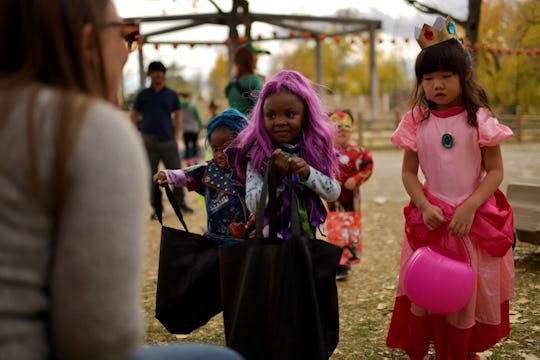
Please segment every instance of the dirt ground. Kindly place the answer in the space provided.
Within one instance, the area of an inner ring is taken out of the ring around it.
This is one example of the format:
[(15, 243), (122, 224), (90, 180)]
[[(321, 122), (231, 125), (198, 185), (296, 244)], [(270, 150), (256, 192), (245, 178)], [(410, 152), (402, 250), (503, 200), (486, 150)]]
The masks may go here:
[[(391, 316), (397, 279), (403, 225), (402, 208), (408, 201), (400, 180), (401, 152), (397, 150), (373, 151), (375, 165), (373, 177), (362, 187), (363, 201), (362, 211), (364, 243), (361, 263), (355, 266), (348, 280), (338, 282), (340, 309), (340, 341), (331, 359), (407, 359), (401, 351), (388, 349), (385, 345), (386, 334)], [(516, 273), (516, 296), (511, 302), (511, 335), (481, 355), (485, 359), (539, 359), (540, 352), (540, 247), (518, 241), (514, 254)], [(154, 317), (155, 293), (159, 250), (160, 228), (158, 221), (148, 221), (148, 249), (143, 296), (147, 326), (145, 341), (149, 343), (198, 342), (224, 344), (222, 318), (219, 314), (207, 324), (189, 335), (173, 335), (168, 333)], [(503, 146), (503, 156), (505, 164), (505, 180), (501, 187), (504, 193), (509, 182), (525, 182), (540, 184), (540, 144), (511, 144)], [(205, 225), (204, 205), (196, 194), (188, 193), (188, 202), (196, 209), (195, 213), (185, 216), (191, 232), (203, 232)], [(167, 226), (180, 227), (171, 209), (167, 207), (164, 221)]]

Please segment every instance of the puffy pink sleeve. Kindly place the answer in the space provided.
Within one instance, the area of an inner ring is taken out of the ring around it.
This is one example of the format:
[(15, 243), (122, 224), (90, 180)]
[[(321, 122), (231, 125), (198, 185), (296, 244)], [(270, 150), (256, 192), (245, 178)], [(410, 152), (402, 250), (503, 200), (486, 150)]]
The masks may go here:
[(185, 171), (181, 169), (170, 170), (166, 169), (168, 170), (163, 170), (165, 173), (169, 184), (180, 187), (186, 186), (187, 182)]
[(489, 146), (493, 146), (497, 145), (503, 141), (508, 139), (512, 137), (513, 133), (511, 129), (507, 126), (500, 123), (488, 109), (484, 108), (480, 108), (477, 112), (478, 134), (478, 140), (480, 147)]
[(399, 124), (397, 128), (394, 132), (391, 137), (391, 142), (396, 146), (404, 149), (413, 151), (417, 153), (417, 148), (416, 131), (418, 123), (422, 117), (419, 111), (414, 111), (414, 118), (413, 116), (413, 112), (409, 111), (404, 115)]

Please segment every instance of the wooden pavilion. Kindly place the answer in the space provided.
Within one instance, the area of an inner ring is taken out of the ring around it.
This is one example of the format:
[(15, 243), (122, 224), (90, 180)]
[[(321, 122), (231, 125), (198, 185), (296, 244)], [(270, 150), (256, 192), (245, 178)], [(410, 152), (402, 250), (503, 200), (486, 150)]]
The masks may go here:
[[(270, 39), (253, 39), (251, 31), (253, 23), (260, 22), (272, 25), (296, 33), (301, 37), (314, 40), (316, 44), (315, 50), (317, 83), (322, 83), (322, 69), (321, 42), (327, 37), (334, 37), (362, 33), (368, 33), (369, 37), (371, 104), (373, 109), (377, 109), (378, 87), (375, 52), (375, 31), (381, 29), (381, 21), (350, 17), (325, 17), (277, 14), (253, 13), (249, 11), (249, 0), (232, 0), (232, 7), (230, 12), (226, 12), (219, 8), (213, 0), (209, 0), (216, 9), (215, 13), (175, 15), (144, 17), (124, 19), (128, 21), (138, 21), (142, 24), (147, 23), (156, 23), (162, 25), (160, 29), (142, 34), (142, 44), (163, 44), (178, 45), (182, 44), (195, 45), (220, 45), (227, 46), (230, 60), (235, 48), (244, 41), (259, 42), (269, 40), (291, 40), (290, 32), (287, 37), (277, 35)], [(157, 39), (159, 35), (175, 33), (207, 24), (220, 25), (228, 28), (229, 35), (227, 41), (197, 41), (173, 40), (161, 41)], [(144, 87), (145, 77), (143, 46), (139, 46), (139, 70), (141, 87)], [(243, 26), (245, 33), (241, 37), (238, 30), (238, 26)], [(229, 76), (231, 75), (232, 61), (229, 61)], [(327, 29), (329, 24), (334, 26), (332, 30)]]

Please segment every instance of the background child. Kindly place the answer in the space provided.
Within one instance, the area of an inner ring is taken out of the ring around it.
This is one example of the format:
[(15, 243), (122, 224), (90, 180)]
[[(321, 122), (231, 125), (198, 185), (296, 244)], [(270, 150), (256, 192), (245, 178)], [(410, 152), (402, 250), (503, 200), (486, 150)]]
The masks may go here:
[[(335, 220), (327, 221), (327, 241), (344, 248), (337, 274), (337, 280), (347, 277), (352, 265), (359, 262), (362, 249), (361, 220), (361, 208), (360, 185), (369, 179), (372, 173), (373, 167), (372, 155), (369, 149), (351, 144), (354, 118), (348, 110), (334, 112), (330, 117), (337, 127), (337, 132), (334, 138), (334, 146), (338, 154), (339, 171), (337, 175), (337, 179), (341, 186), (341, 191), (337, 201), (328, 203), (331, 212), (342, 212), (341, 216), (336, 216)], [(350, 214), (354, 211), (358, 214)]]
[(211, 120), (207, 122), (209, 123), (218, 113), (218, 104), (212, 99), (208, 105), (209, 119)]
[(227, 109), (212, 119), (208, 126), (206, 140), (210, 145), (214, 157), (206, 164), (196, 165), (184, 169), (172, 170), (161, 170), (152, 177), (162, 186), (169, 184), (176, 186), (185, 186), (190, 191), (196, 191), (205, 197), (207, 216), (207, 230), (205, 235), (221, 243), (241, 238), (245, 228), (245, 224), (249, 218), (249, 213), (244, 203), (245, 192), (243, 185), (232, 177), (232, 170), (224, 150), (232, 142), (243, 127), (248, 124), (248, 119), (241, 113), (234, 109)]
[[(429, 343), (433, 341), (437, 359), (473, 359), (479, 357), (474, 353), (484, 351), (509, 334), (509, 299), (514, 296), (514, 267), (511, 247), (513, 222), (512, 213), (504, 195), (498, 189), (503, 177), (503, 168), (499, 143), (512, 136), (511, 130), (497, 121), (488, 106), (486, 94), (474, 77), (469, 53), (455, 37), (455, 25), (450, 18), (439, 18), (433, 27), (424, 25), (417, 39), (422, 49), (416, 60), (415, 70), (417, 85), (412, 92), (413, 109), (404, 116), (392, 137), (392, 143), (404, 149), (402, 176), (404, 185), (412, 201), (406, 209), (406, 231), (402, 249), (400, 277), (394, 309), (387, 339), (388, 347), (404, 349), (411, 359), (422, 359), (428, 352)], [(408, 259), (417, 247), (438, 243), (466, 259), (470, 257), (476, 276), (476, 286), (471, 298), (461, 311), (446, 315), (432, 314), (412, 303), (403, 290), (402, 276)], [(419, 165), (426, 180), (422, 185), (418, 177)]]
[[(246, 204), (251, 212), (255, 213), (262, 189), (263, 177), (269, 158), (274, 160), (280, 181), (278, 192), (278, 217), (281, 228), (280, 234), (286, 239), (290, 218), (290, 193), (284, 189), (291, 186), (302, 201), (300, 207), (304, 228), (310, 235), (314, 235), (317, 228), (325, 221), (327, 212), (321, 197), (326, 201), (335, 201), (339, 194), (340, 186), (334, 179), (334, 174), (337, 169), (337, 163), (333, 148), (333, 125), (324, 111), (320, 99), (307, 78), (295, 71), (282, 70), (275, 74), (264, 86), (254, 107), (250, 124), (238, 137), (238, 150), (235, 156), (235, 165), (242, 181), (246, 182)], [(286, 176), (288, 172), (293, 174), (290, 181)]]
[(201, 128), (201, 119), (197, 105), (192, 100), (190, 92), (180, 92), (182, 112), (182, 131), (185, 150), (184, 157), (187, 167), (199, 163), (198, 151), (199, 153), (198, 138)]

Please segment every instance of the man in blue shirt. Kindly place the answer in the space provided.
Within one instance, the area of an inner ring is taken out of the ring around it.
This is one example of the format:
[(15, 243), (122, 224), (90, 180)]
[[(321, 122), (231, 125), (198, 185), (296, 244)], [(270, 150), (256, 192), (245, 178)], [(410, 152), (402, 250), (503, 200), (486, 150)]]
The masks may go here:
[[(149, 63), (148, 74), (151, 80), (151, 86), (140, 91), (133, 104), (130, 116), (132, 121), (140, 130), (147, 152), (151, 169), (151, 174), (155, 174), (158, 170), (158, 165), (161, 160), (166, 169), (181, 169), (181, 163), (177, 141), (179, 133), (182, 128), (182, 117), (181, 106), (177, 93), (165, 84), (166, 67), (159, 61)], [(180, 208), (187, 212), (193, 211), (185, 202), (184, 189), (175, 187), (173, 191)], [(161, 204), (161, 193), (152, 193), (151, 198), (152, 207)], [(174, 122), (173, 122), (170, 115), (174, 115)], [(155, 218), (155, 213), (151, 216)]]

